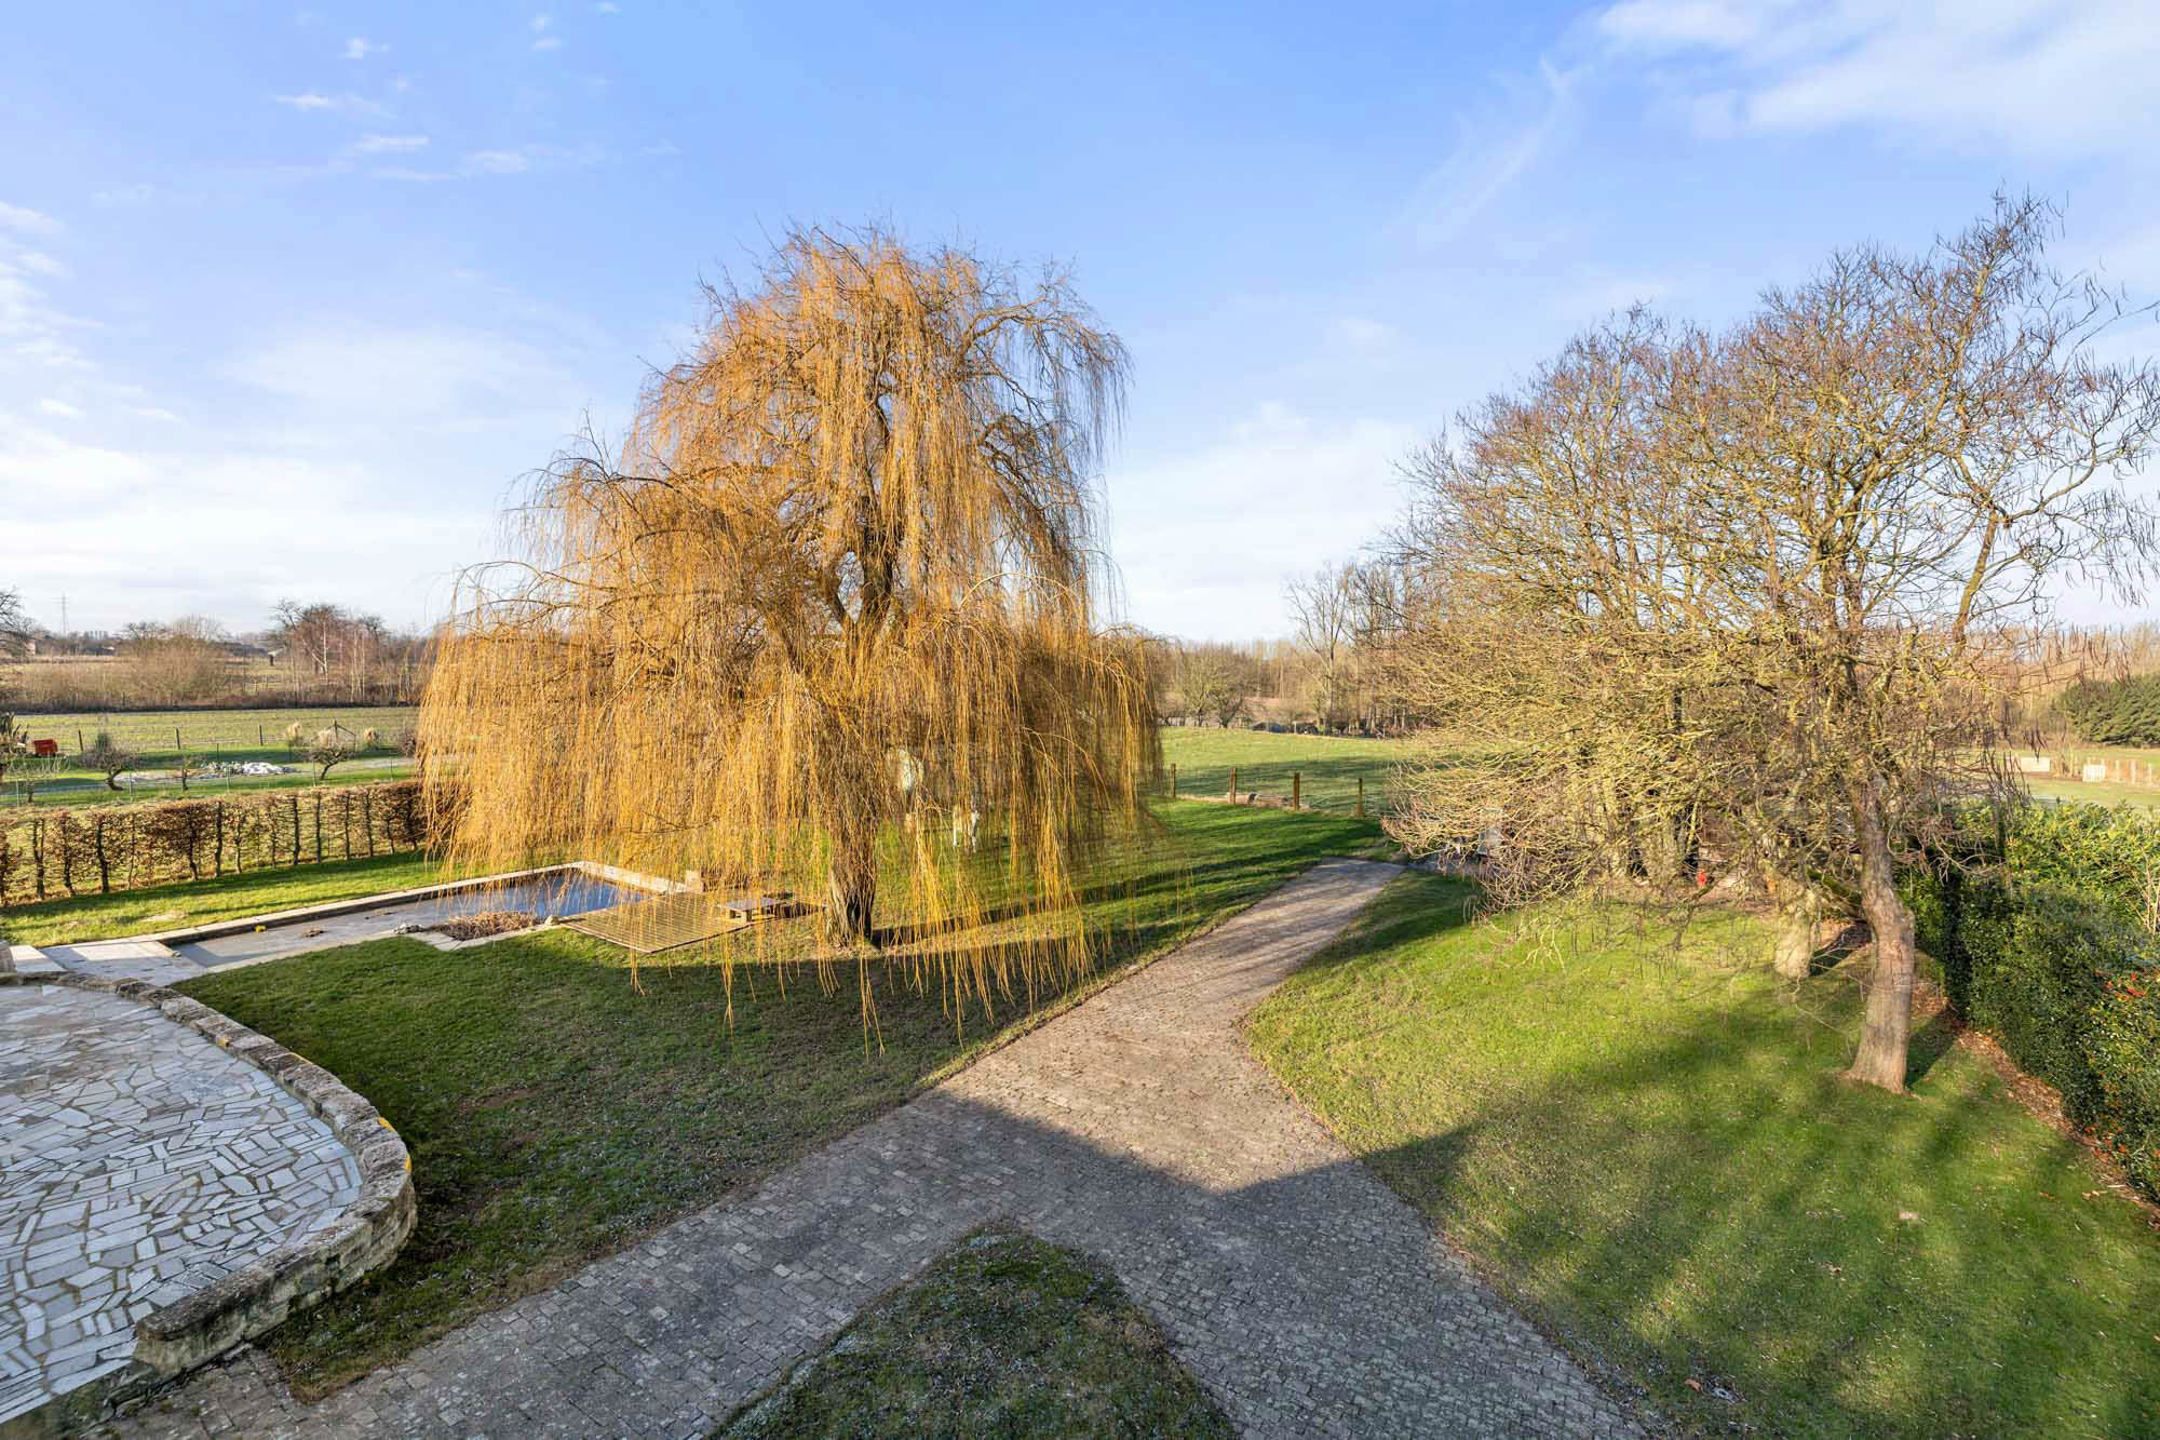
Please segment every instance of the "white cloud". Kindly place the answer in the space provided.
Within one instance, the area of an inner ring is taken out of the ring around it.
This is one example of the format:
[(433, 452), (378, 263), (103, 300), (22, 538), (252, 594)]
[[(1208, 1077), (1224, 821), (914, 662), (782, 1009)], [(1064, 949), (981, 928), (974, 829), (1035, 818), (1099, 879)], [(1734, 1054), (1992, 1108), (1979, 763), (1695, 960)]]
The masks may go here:
[(347, 40), (343, 54), (348, 61), (364, 61), (372, 55), (386, 52), (390, 47), (385, 43), (375, 42), (363, 37), (352, 37)]
[(513, 150), (483, 150), (468, 154), (465, 158), (465, 167), (469, 173), (502, 175), (522, 173), (531, 167), (531, 161), (524, 152)]
[(1499, 108), (1465, 119), (1449, 156), (1418, 184), (1405, 217), (1413, 238), (1422, 249), (1443, 245), (1462, 234), (1539, 161), (1572, 118), (1575, 75), (1541, 61), (1535, 85), (1521, 88)]
[(57, 235), (63, 227), (56, 219), (42, 212), (25, 207), (0, 202), (0, 227), (30, 236), (47, 237)]
[(606, 15), (611, 15), (619, 13), (621, 7), (612, 0), (599, 0), (594, 6), (595, 13)]
[(1617, 273), (1595, 265), (1562, 280), (1550, 290), (1554, 315), (1570, 323), (1586, 324), (1637, 305), (1654, 306), (1667, 299), (1675, 288), (1671, 279), (1655, 274)]
[[(38, 608), (64, 590), (79, 621), (95, 627), (195, 611), (251, 626), (281, 594), (306, 592), (385, 612), (394, 623), (420, 623), (442, 613), (456, 568), (492, 553), (498, 505), (518, 471), (541, 461), (579, 425), (590, 389), (567, 369), (561, 330), (539, 321), (530, 337), (477, 327), (399, 327), (330, 317), (262, 343), (202, 377), (211, 410), (238, 419), (188, 426), (150, 399), (88, 405), (98, 423), (72, 428), (61, 404), (27, 404), (14, 415), (0, 409), (0, 496), (66, 496), (66, 506), (19, 506), (7, 532), (19, 558), (8, 578)], [(14, 373), (0, 351), (0, 397)], [(81, 523), (84, 512), (111, 518), (93, 527)], [(126, 388), (101, 385), (95, 394), (116, 397)]]
[(529, 145), (512, 149), (491, 149), (467, 153), (454, 168), (425, 168), (395, 165), (378, 166), (368, 172), (373, 178), (414, 183), (438, 183), (464, 178), (512, 176), (547, 167), (578, 167), (598, 164), (605, 154), (596, 144), (573, 147)]
[(378, 431), (383, 425), (470, 429), (522, 418), (540, 418), (568, 428), (586, 399), (570, 373), (536, 345), (490, 331), (453, 327), (399, 328), (331, 317), (252, 349), (228, 367), (228, 376), (291, 405), (291, 420), (336, 444), (344, 438), (339, 427)]
[(1382, 355), (1397, 349), (1405, 338), (1397, 326), (1363, 316), (1349, 315), (1337, 317), (1326, 326), (1326, 338), (1334, 346), (1362, 355)]
[(95, 192), (92, 197), (94, 203), (101, 207), (118, 207), (145, 204), (157, 194), (156, 188), (146, 182), (137, 182), (132, 184), (117, 186)]
[(87, 327), (85, 322), (71, 315), (55, 304), (38, 281), (64, 275), (66, 269), (45, 253), (31, 250), (0, 230), (0, 379), (6, 379), (8, 366), (18, 363), (32, 373), (42, 370), (83, 370), (89, 366), (71, 337)]
[[(386, 472), (361, 461), (243, 448), (201, 453), (177, 449), (130, 450), (76, 441), (0, 412), (0, 495), (66, 497), (67, 505), (21, 506), (8, 523), (17, 558), (9, 575), (35, 613), (48, 612), (63, 592), (76, 623), (107, 629), (135, 619), (205, 612), (241, 626), (259, 624), (279, 597), (293, 593), (320, 595), (389, 611), (393, 622), (418, 622), (441, 610), (454, 568), (484, 552), (493, 517), (479, 506), (431, 505), (424, 511), (386, 497)], [(83, 524), (85, 512), (110, 517), (98, 525)]]
[(74, 420), (83, 418), (85, 412), (77, 406), (55, 398), (47, 397), (39, 400), (37, 409), (43, 414), (56, 418)]
[(1883, 125), (1941, 141), (2057, 155), (2149, 152), (2149, 136), (2160, 119), (2160, 24), (2150, 0), (1992, 0), (1985, 4), (1918, 3), (1908, 0), (1622, 0), (1598, 14), (1593, 27), (1620, 57), (1676, 67), (1674, 78), (1693, 98), (1691, 111), (1704, 134), (1750, 131), (1804, 132), (1856, 124)]
[(275, 102), (298, 110), (341, 113), (360, 115), (382, 115), (385, 109), (380, 103), (352, 94), (329, 95), (312, 90), (295, 94), (272, 96)]
[(362, 137), (350, 147), (352, 154), (361, 155), (406, 154), (425, 149), (430, 143), (429, 136), (418, 134), (395, 135), (391, 134), (369, 134)]
[(1155, 631), (1195, 638), (1244, 638), (1285, 633), (1289, 622), (1283, 595), (1284, 583), (1368, 544), (1399, 509), (1395, 467), (1421, 437), (1416, 427), (1378, 418), (1320, 421), (1280, 404), (1267, 404), (1201, 448), (1112, 469), (1108, 477), (1111, 552), (1120, 570), (1133, 621)]

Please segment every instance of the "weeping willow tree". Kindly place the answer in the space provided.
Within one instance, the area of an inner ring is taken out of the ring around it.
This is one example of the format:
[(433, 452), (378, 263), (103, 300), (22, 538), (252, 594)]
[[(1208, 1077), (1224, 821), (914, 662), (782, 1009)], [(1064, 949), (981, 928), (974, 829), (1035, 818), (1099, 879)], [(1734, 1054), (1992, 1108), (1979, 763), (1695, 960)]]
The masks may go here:
[[(806, 231), (780, 244), (755, 289), (712, 290), (710, 322), (682, 362), (652, 377), (615, 461), (596, 446), (557, 459), (514, 520), (517, 557), (467, 575), (422, 708), (419, 730), (427, 780), (453, 800), (453, 856), (489, 866), (571, 852), (639, 869), (819, 897), (829, 941), (865, 955), (904, 923), (913, 954), (965, 996), (1085, 958), (1077, 878), (1093, 846), (1140, 823), (1140, 796), (1159, 759), (1139, 638), (1097, 625), (1105, 583), (1095, 542), (1094, 462), (1121, 403), (1127, 356), (1056, 272), (1025, 282), (958, 250), (913, 253), (888, 234)], [(1052, 923), (1018, 926), (1028, 943), (992, 962), (964, 934), (1017, 911)]]

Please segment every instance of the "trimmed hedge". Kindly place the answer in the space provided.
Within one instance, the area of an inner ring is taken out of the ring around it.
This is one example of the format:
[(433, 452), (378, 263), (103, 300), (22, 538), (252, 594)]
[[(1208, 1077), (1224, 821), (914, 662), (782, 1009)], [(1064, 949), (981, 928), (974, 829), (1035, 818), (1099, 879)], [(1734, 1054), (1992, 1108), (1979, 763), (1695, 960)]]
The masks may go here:
[(218, 875), (425, 849), (440, 829), (417, 779), (346, 787), (321, 787), (68, 811), (49, 809), (12, 815), (0, 823), (0, 907), (93, 893), (110, 893)]
[(1995, 835), (1993, 820), (1977, 826), (1969, 861), (2001, 858), (2008, 863), (1977, 866), (1943, 863), (1909, 878), (1908, 893), (1919, 921), (1921, 945), (1937, 960), (1948, 996), (1969, 1022), (1995, 1036), (2020, 1067), (2058, 1089), (2070, 1118), (2109, 1146), (2138, 1185), (2160, 1197), (2160, 940), (2151, 927), (2151, 886), (2160, 879), (2160, 826), (2141, 812), (2073, 805), (2024, 808)]

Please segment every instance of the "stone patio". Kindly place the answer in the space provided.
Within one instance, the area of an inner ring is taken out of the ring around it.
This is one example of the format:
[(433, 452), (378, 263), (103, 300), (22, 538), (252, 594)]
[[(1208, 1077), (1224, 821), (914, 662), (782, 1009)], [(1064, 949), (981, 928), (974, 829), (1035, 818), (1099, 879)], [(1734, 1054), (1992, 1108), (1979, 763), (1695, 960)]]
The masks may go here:
[(264, 1072), (140, 1001), (72, 986), (0, 985), (0, 1310), (0, 1423), (126, 1365), (134, 1346), (133, 1326), (150, 1312), (337, 1216), (359, 1191), (359, 1170), (329, 1127)]

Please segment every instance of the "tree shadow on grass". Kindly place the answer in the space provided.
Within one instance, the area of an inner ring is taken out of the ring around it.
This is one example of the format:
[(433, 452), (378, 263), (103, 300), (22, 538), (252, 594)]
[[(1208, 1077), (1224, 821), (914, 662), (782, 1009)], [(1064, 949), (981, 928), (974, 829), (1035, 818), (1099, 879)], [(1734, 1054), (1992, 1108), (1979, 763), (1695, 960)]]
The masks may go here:
[[(1320, 1079), (1303, 1096), (1326, 1114), (1339, 1103), (1342, 1131), (1378, 1175), (1475, 1255), (1497, 1286), (1595, 1366), (1615, 1368), (1688, 1431), (1806, 1436), (2160, 1435), (2160, 1352), (2147, 1321), (2160, 1305), (2160, 1244), (2128, 1205), (2103, 1193), (2080, 1148), (2016, 1110), (1982, 1066), (1949, 1059), (1957, 1028), (1947, 1013), (1930, 1016), (1914, 1035), (1912, 1096), (1888, 1096), (1840, 1078), (1850, 1033), (1805, 1016), (1768, 986), (1720, 1006), (1692, 1003), (1586, 1036), (1567, 1030), (1567, 1007), (1610, 1003), (1609, 996), (1552, 994), (1555, 1053), (1526, 1056), (1521, 1075), (1476, 1075), (1441, 1064), (1381, 1080), (1380, 1106)], [(1431, 905), (1387, 907), (1312, 967), (1336, 987), (1359, 985), (1363, 966), (1382, 968), (1388, 1004), (1414, 1008), (1424, 996), (1402, 989), (1400, 946), (1434, 942), (1461, 925), (1461, 887), (1434, 890)], [(1449, 1025), (1479, 1025), (1474, 1016), (1429, 1024), (1373, 1065), (1449, 1043)], [(1437, 1092), (1433, 1134), (1385, 1144)], [(1589, 969), (1551, 983), (1595, 986), (1613, 979)]]

